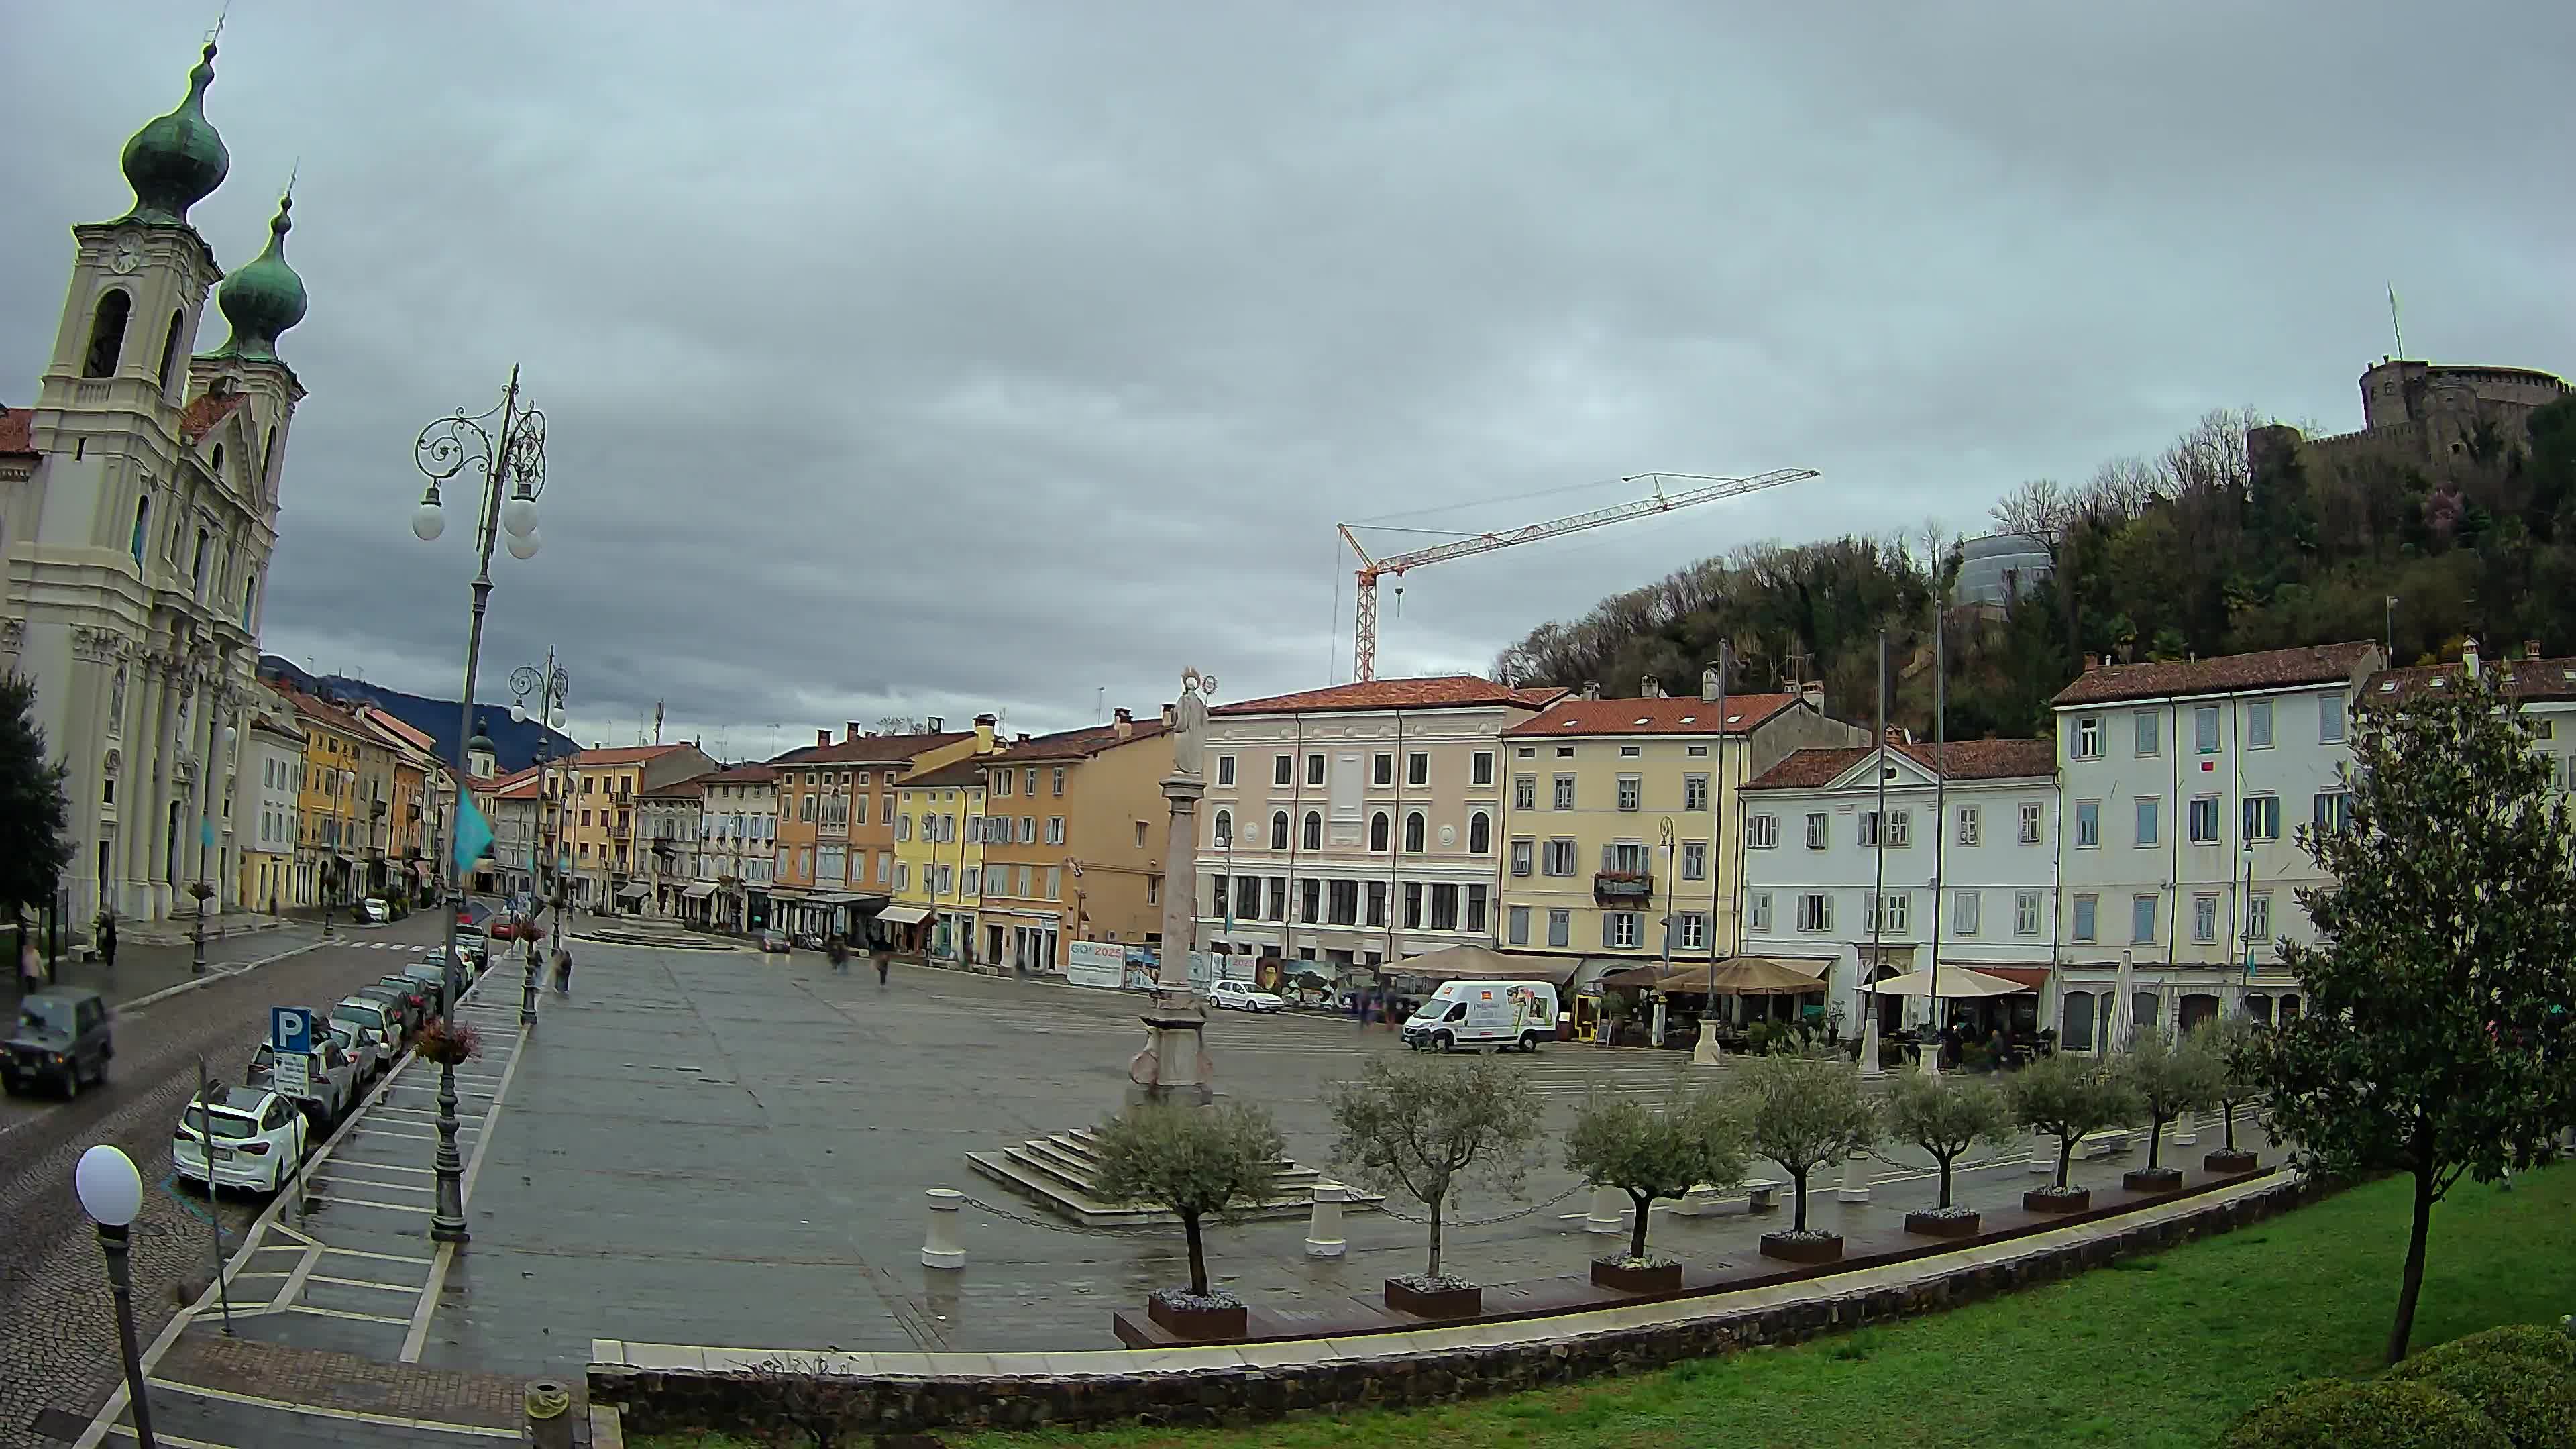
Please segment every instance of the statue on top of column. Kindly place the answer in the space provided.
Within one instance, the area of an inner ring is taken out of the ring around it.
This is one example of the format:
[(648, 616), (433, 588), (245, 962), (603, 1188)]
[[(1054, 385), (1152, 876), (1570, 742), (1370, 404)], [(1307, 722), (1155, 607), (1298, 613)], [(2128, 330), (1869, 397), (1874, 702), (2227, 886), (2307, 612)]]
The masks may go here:
[(1216, 678), (1193, 667), (1185, 669), (1182, 679), (1182, 693), (1175, 706), (1174, 747), (1174, 770), (1176, 774), (1194, 778), (1203, 775), (1203, 753), (1208, 713), (1206, 700), (1216, 685)]

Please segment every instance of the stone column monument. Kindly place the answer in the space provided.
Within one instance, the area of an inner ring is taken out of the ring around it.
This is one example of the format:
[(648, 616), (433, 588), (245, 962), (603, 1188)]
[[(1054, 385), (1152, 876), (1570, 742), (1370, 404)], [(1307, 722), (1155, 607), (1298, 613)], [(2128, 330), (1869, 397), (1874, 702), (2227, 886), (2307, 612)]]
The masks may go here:
[(1191, 668), (1184, 670), (1173, 730), (1173, 769), (1159, 784), (1168, 802), (1169, 824), (1163, 869), (1161, 943), (1152, 1005), (1141, 1019), (1148, 1030), (1148, 1042), (1130, 1063), (1131, 1097), (1202, 1105), (1213, 1098), (1213, 1070), (1204, 1048), (1205, 1008), (1193, 988), (1188, 963), (1195, 943), (1196, 807), (1205, 792), (1203, 757), (1207, 728), (1207, 699), (1216, 685), (1215, 677)]

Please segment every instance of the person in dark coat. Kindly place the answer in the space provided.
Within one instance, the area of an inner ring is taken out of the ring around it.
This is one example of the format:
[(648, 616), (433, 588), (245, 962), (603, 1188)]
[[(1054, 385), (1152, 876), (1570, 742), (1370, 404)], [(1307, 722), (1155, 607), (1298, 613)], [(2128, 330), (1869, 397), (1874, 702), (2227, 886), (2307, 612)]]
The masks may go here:
[(99, 923), (98, 938), (98, 948), (101, 959), (108, 968), (114, 969), (117, 948), (117, 936), (115, 919), (112, 914), (102, 913)]

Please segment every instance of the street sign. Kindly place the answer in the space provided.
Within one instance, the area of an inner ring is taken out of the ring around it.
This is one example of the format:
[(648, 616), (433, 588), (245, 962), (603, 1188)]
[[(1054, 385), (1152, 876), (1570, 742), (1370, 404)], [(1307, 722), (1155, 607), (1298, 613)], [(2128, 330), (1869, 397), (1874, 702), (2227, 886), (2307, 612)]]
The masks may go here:
[(274, 1054), (272, 1064), (272, 1089), (284, 1096), (295, 1099), (311, 1096), (310, 1056), (304, 1051), (287, 1052), (281, 1051)]
[(294, 1007), (273, 1007), (270, 1044), (279, 1054), (301, 1057), (310, 1052), (312, 1045), (312, 1015), (308, 1010)]

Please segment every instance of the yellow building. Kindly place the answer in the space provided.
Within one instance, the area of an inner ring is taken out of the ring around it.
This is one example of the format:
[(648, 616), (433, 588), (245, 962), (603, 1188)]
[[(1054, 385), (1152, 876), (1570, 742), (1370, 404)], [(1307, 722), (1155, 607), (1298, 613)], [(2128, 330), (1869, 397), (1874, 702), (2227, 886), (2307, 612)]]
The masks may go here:
[(635, 910), (651, 889), (642, 880), (634, 824), (637, 794), (717, 769), (716, 762), (688, 743), (583, 750), (566, 762), (574, 779), (561, 803), (565, 839), (572, 855), (571, 900), (576, 905), (607, 909), (613, 901), (622, 909)]
[(1501, 832), (1505, 845), (1499, 938), (1505, 951), (1582, 961), (1586, 978), (1629, 962), (1661, 960), (1668, 930), (1673, 961), (1707, 963), (1737, 950), (1742, 853), (1735, 793), (1743, 783), (1799, 747), (1862, 744), (1868, 731), (1825, 718), (1819, 694), (1735, 695), (1720, 703), (1712, 679), (1698, 698), (1564, 699), (1502, 732), (1507, 786)]
[(945, 763), (914, 769), (897, 780), (891, 903), (877, 917), (898, 949), (921, 951), (934, 959), (976, 961), (975, 927), (980, 900), (986, 786), (981, 756), (995, 750), (995, 716), (982, 714), (974, 721), (974, 750)]
[(347, 710), (274, 680), (271, 687), (292, 706), (304, 739), (297, 803), (297, 832), (291, 886), (294, 897), (305, 905), (319, 907), (343, 903), (363, 893), (368, 817), (360, 791), (362, 766), (371, 764), (367, 757), (385, 754), (362, 724)]
[(1168, 843), (1168, 806), (1159, 785), (1173, 764), (1164, 720), (1136, 721), (1121, 708), (1112, 723), (1019, 741), (982, 761), (986, 784), (980, 887), (980, 958), (1026, 971), (1062, 972), (1073, 941), (1147, 942), (1160, 940), (1162, 858)]

